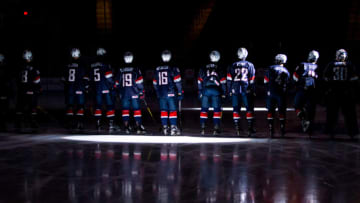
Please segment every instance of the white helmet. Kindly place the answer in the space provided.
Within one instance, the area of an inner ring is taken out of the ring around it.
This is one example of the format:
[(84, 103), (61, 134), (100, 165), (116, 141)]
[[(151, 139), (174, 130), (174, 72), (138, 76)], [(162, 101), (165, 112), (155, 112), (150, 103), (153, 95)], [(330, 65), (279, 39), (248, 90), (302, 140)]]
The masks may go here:
[(347, 59), (348, 55), (346, 50), (344, 49), (340, 49), (336, 51), (336, 59), (337, 61), (341, 61), (343, 62)]
[(0, 64), (3, 64), (5, 59), (5, 56), (4, 55), (0, 53)]
[(172, 55), (170, 51), (168, 50), (164, 50), (161, 55), (162, 61), (166, 63), (166, 62), (170, 62), (170, 61), (172, 57)]
[(310, 52), (308, 56), (308, 61), (311, 62), (317, 62), (317, 61), (319, 58), (319, 52), (315, 50), (314, 50), (310, 51)]
[(215, 50), (211, 52), (209, 56), (210, 57), (210, 61), (216, 63), (214, 62), (218, 62), (220, 59), (220, 53), (217, 51)]
[(133, 62), (133, 60), (134, 56), (133, 56), (132, 52), (126, 52), (124, 55), (124, 60), (126, 64), (129, 64)]
[(31, 51), (29, 50), (25, 50), (23, 54), (23, 59), (27, 60), (28, 61), (32, 61), (33, 57), (33, 55)]
[(287, 56), (284, 54), (279, 54), (275, 56), (275, 63), (278, 64), (285, 64), (287, 61)]
[(241, 60), (245, 60), (247, 58), (248, 54), (248, 53), (247, 49), (242, 47), (243, 48), (239, 48), (237, 52), (238, 58)]
[(80, 50), (77, 48), (73, 48), (71, 51), (71, 56), (74, 58), (79, 58), (81, 54), (80, 55)]
[(103, 48), (98, 48), (96, 53), (98, 57), (99, 56), (103, 56), (107, 53), (105, 49)]

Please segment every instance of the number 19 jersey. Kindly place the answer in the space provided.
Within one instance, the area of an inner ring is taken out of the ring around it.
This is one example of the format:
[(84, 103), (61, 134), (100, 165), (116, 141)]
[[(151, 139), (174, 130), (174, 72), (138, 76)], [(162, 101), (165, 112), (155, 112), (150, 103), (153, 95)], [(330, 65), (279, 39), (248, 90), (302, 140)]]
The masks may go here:
[(116, 78), (116, 87), (120, 89), (120, 93), (122, 98), (130, 98), (135, 99), (139, 98), (139, 93), (143, 91), (144, 87), (143, 86), (143, 77), (139, 68), (131, 67), (126, 67), (124, 68), (120, 68)]
[(251, 62), (245, 61), (239, 61), (234, 63), (228, 68), (227, 75), (227, 81), (228, 91), (236, 95), (246, 91), (250, 88), (254, 88), (255, 76), (255, 70), (254, 66)]

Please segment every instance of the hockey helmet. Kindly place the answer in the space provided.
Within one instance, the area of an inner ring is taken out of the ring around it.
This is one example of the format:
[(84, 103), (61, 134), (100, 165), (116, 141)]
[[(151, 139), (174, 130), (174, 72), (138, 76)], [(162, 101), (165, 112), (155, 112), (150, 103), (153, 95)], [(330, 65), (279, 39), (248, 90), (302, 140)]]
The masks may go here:
[(172, 55), (170, 51), (168, 50), (164, 50), (161, 55), (162, 61), (166, 63), (166, 62), (170, 62), (170, 61), (172, 57)]
[(211, 62), (215, 63), (219, 61), (220, 59), (220, 53), (216, 50), (215, 50), (211, 52), (209, 56)]
[(241, 47), (241, 48), (238, 49), (237, 54), (239, 59), (241, 60), (245, 60), (247, 58), (248, 54), (248, 52), (246, 48)]

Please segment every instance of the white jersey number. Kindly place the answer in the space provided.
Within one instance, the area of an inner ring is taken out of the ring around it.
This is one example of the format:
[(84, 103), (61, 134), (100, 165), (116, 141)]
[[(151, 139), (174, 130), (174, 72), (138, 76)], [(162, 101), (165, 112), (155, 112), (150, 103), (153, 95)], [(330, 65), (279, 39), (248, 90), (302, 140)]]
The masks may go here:
[(344, 81), (346, 79), (347, 75), (347, 69), (343, 67), (334, 67), (333, 70), (334, 73), (333, 80), (338, 81)]
[(130, 73), (126, 73), (122, 75), (123, 87), (128, 87), (132, 86), (132, 74)]
[(159, 85), (167, 85), (168, 83), (168, 72), (159, 72), (159, 76), (158, 74), (159, 78)]
[(76, 73), (75, 69), (69, 69), (69, 74), (68, 81), (70, 82), (74, 82), (75, 80), (75, 73)]
[(236, 70), (235, 68), (235, 73), (236, 75), (234, 79), (234, 81), (242, 81), (247, 82), (248, 80), (248, 69), (246, 68), (237, 68)]
[(99, 81), (101, 80), (99, 69), (100, 68), (95, 68), (94, 71), (94, 81), (98, 82)]
[(26, 70), (25, 69), (22, 73), (22, 81), (23, 83), (27, 83), (28, 81), (28, 71)]

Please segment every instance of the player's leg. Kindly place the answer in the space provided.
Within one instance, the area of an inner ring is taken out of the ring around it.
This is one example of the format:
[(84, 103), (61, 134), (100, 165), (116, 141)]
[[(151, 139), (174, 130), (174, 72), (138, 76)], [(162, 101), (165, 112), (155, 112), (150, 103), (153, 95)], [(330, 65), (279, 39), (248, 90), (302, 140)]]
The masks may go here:
[(171, 135), (180, 135), (181, 132), (180, 131), (177, 126), (177, 104), (176, 106), (177, 99), (174, 97), (170, 97), (168, 98), (169, 110), (170, 114), (169, 117), (171, 128)]
[(307, 112), (306, 114), (306, 118), (309, 123), (309, 128), (308, 126), (307, 132), (311, 133), (313, 126), (315, 116), (316, 112), (316, 108), (317, 100), (316, 90), (314, 89), (310, 89), (312, 90), (309, 90), (305, 96), (306, 96), (306, 108)]
[(214, 109), (213, 118), (214, 128), (213, 135), (217, 135), (221, 133), (220, 125), (221, 119), (221, 100), (221, 96), (219, 95), (213, 95), (211, 98), (212, 106)]
[(74, 111), (73, 106), (74, 108), (74, 102), (75, 96), (72, 92), (68, 91), (65, 95), (66, 111), (66, 117), (65, 126), (70, 129), (74, 128)]
[(168, 111), (168, 103), (167, 98), (160, 98), (159, 100), (160, 108), (161, 116), (160, 114), (161, 119), (162, 129), (164, 135), (168, 135), (169, 131), (168, 124), (168, 120), (169, 116)]
[(244, 93), (242, 93), (242, 100), (245, 107), (247, 111), (246, 115), (246, 119), (248, 124), (248, 135), (249, 137), (254, 133), (256, 132), (254, 128), (254, 107), (253, 103), (254, 103), (252, 98), (250, 97), (254, 97), (252, 95)]
[(85, 96), (84, 94), (78, 94), (76, 95), (77, 101), (77, 108), (78, 106), (76, 114), (77, 124), (77, 129), (82, 130), (84, 129), (84, 114)]
[(107, 109), (106, 116), (109, 122), (109, 131), (111, 132), (115, 130), (116, 130), (116, 128), (114, 124), (115, 113), (113, 101), (111, 97), (110, 93), (104, 93), (103, 96), (105, 99)]
[(9, 103), (7, 95), (0, 95), (0, 105), (3, 109), (4, 110), (0, 111), (0, 131), (5, 132), (7, 130), (6, 125), (7, 117), (6, 119), (7, 115), (9, 106)]
[(277, 98), (278, 109), (280, 125), (281, 136), (285, 136), (286, 119), (286, 95), (279, 95)]
[(201, 134), (203, 135), (205, 134), (205, 130), (206, 122), (208, 118), (209, 101), (209, 97), (208, 96), (204, 94), (201, 99), (201, 105), (200, 120)]
[(131, 130), (132, 131), (130, 127), (129, 121), (130, 115), (130, 110), (131, 98), (122, 98), (122, 102), (121, 100), (122, 106), (122, 118), (125, 129), (126, 134), (130, 134)]
[(231, 99), (232, 99), (233, 113), (233, 118), (235, 129), (238, 136), (240, 133), (240, 122), (239, 124), (241, 117), (240, 112), (240, 108), (241, 104), (239, 102), (239, 96), (234, 94)]
[(267, 110), (268, 110), (267, 115), (268, 125), (269, 129), (270, 137), (273, 137), (274, 135), (274, 121), (275, 107), (275, 103), (273, 97), (274, 96), (267, 96), (266, 102)]
[(341, 104), (342, 111), (344, 116), (346, 126), (348, 135), (352, 138), (356, 135), (358, 134), (357, 114), (356, 111), (356, 104), (353, 98), (349, 94), (349, 100), (343, 100)]
[(103, 95), (102, 94), (100, 91), (97, 91), (95, 95), (95, 110), (94, 114), (96, 121), (96, 127), (99, 132), (102, 128), (101, 122), (102, 114)]
[(131, 99), (132, 107), (134, 111), (134, 117), (136, 125), (137, 133), (138, 134), (144, 134), (147, 132), (142, 124), (142, 117), (140, 105), (140, 99), (136, 98), (138, 99)]
[(338, 96), (334, 93), (330, 93), (330, 95), (327, 95), (327, 97), (326, 102), (327, 100), (326, 109), (326, 113), (327, 111), (326, 118), (326, 133), (327, 133), (333, 138), (335, 131), (334, 133), (334, 128), (337, 122), (338, 118), (338, 114), (340, 106), (339, 101), (338, 101), (340, 97), (336, 97)]
[(31, 100), (31, 105), (30, 107), (31, 111), (30, 120), (30, 124), (31, 128), (38, 128), (39, 126), (37, 120), (37, 114), (38, 116), (37, 108), (38, 102), (38, 98), (37, 94), (32, 94), (34, 95), (28, 95), (30, 96), (29, 100)]

